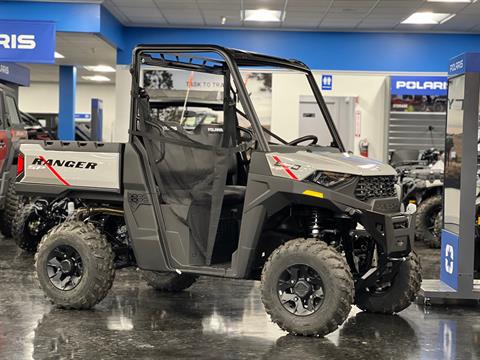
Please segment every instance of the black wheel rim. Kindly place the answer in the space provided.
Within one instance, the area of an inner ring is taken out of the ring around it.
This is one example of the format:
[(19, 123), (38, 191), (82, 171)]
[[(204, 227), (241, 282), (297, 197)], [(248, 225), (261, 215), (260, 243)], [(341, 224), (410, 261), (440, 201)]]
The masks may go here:
[(72, 247), (68, 245), (60, 245), (53, 249), (49, 254), (46, 266), (49, 279), (53, 286), (60, 290), (68, 291), (74, 289), (81, 281), (83, 274), (83, 264), (79, 253)]
[(298, 264), (290, 266), (281, 273), (277, 283), (277, 290), (280, 302), (287, 311), (298, 316), (308, 316), (318, 311), (324, 302), (325, 294), (322, 280), (318, 272), (310, 266)]

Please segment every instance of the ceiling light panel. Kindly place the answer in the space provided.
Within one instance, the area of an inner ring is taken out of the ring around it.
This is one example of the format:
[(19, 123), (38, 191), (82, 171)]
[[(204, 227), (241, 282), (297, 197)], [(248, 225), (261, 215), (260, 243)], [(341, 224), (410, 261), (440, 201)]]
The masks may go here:
[(84, 66), (85, 69), (89, 71), (96, 72), (115, 72), (116, 70), (112, 67), (108, 65), (96, 65), (94, 66)]
[(409, 16), (409, 17), (402, 21), (402, 24), (431, 24), (429, 25), (439, 24), (447, 21), (452, 18), (454, 14), (443, 13), (423, 12), (416, 12)]
[(279, 10), (257, 9), (253, 10), (244, 10), (243, 17), (244, 21), (267, 22), (279, 22), (283, 21), (282, 16), (282, 12)]
[(434, 2), (451, 3), (471, 3), (477, 1), (475, 0), (426, 0), (429, 2)]
[(91, 81), (100, 82), (107, 82), (111, 81), (110, 78), (107, 77), (102, 75), (95, 75), (91, 76), (82, 76), (82, 79)]

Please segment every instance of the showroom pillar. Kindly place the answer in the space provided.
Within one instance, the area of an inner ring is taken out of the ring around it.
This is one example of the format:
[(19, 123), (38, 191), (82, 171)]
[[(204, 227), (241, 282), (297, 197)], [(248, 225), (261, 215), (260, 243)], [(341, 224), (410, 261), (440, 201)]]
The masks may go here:
[(75, 140), (75, 112), (76, 90), (76, 85), (77, 71), (75, 66), (69, 65), (61, 65), (59, 68), (59, 107), (58, 130), (57, 134), (60, 140)]

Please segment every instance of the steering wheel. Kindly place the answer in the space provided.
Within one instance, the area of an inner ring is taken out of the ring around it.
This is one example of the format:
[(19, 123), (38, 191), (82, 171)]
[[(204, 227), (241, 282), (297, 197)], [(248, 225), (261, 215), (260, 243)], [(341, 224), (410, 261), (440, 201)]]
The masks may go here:
[(254, 138), (253, 131), (250, 129), (243, 127), (239, 125), (237, 125), (237, 130), (239, 130), (245, 134), (246, 136), (247, 134), (246, 139), (244, 138), (243, 137), (242, 141), (252, 141)]
[(308, 141), (310, 140), (311, 142), (307, 145), (312, 145), (317, 144), (318, 140), (318, 137), (314, 135), (306, 135), (293, 140), (287, 143), (287, 145), (294, 146), (295, 146), (303, 142)]

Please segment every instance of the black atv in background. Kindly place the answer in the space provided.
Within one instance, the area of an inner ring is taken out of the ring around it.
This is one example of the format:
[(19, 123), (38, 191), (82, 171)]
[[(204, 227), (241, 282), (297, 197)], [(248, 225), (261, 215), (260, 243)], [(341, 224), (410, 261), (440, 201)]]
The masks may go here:
[(443, 181), (443, 163), (440, 152), (433, 148), (421, 152), (415, 160), (415, 151), (408, 151), (392, 154), (390, 163), (397, 170), (398, 178), (397, 186), (401, 202), (405, 207), (412, 203), (417, 205), (415, 233), (416, 240), (424, 241), (429, 246), (433, 248), (440, 248), (440, 239), (435, 222), (438, 216), (442, 211)]

